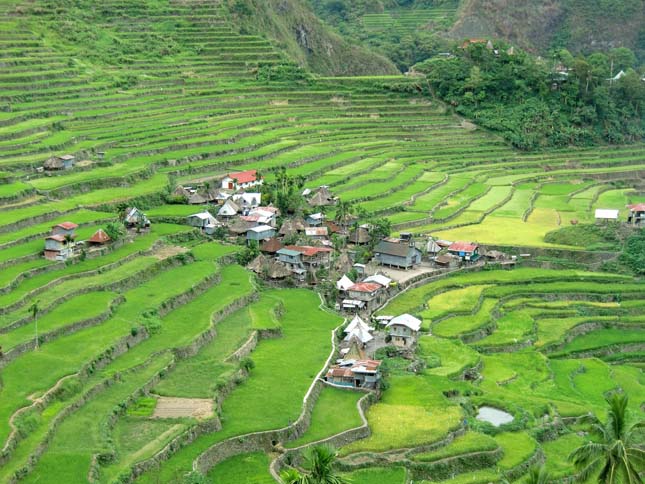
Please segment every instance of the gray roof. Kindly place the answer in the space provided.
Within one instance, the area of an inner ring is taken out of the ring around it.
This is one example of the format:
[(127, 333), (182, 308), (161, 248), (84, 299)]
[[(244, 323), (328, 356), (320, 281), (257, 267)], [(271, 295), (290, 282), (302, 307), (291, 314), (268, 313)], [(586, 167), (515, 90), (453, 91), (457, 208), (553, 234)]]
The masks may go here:
[(301, 255), (301, 253), (297, 251), (289, 249), (283, 248), (279, 250), (278, 249), (277, 254), (290, 256), (292, 257), (296, 257)]
[(410, 247), (407, 242), (393, 242), (385, 240), (381, 240), (375, 249), (376, 254), (377, 253), (401, 257), (407, 257), (410, 253), (410, 251), (414, 251), (416, 249), (414, 247)]

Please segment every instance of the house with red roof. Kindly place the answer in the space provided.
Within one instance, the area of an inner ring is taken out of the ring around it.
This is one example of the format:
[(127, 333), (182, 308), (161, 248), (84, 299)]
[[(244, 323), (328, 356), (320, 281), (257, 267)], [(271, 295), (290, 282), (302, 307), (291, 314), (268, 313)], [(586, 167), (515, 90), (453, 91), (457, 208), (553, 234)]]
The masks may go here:
[(386, 290), (382, 285), (375, 282), (359, 282), (349, 287), (346, 292), (347, 292), (348, 299), (342, 302), (344, 307), (351, 309), (350, 305), (347, 304), (348, 300), (354, 303), (351, 305), (359, 309), (365, 309), (369, 311), (373, 310), (382, 300), (386, 295)]
[(74, 254), (75, 241), (76, 236), (75, 229), (79, 226), (72, 222), (63, 222), (52, 227), (52, 233), (45, 238), (45, 244), (44, 255), (46, 259), (56, 261), (64, 261), (73, 256)]
[(632, 225), (645, 226), (645, 203), (639, 203), (637, 204), (628, 205), (627, 207), (629, 211), (628, 218), (627, 222)]
[(262, 178), (257, 176), (257, 170), (249, 170), (240, 172), (230, 173), (222, 179), (221, 186), (223, 189), (234, 190), (246, 189), (261, 185), (263, 182)]
[(102, 229), (98, 229), (92, 236), (88, 241), (89, 245), (99, 246), (107, 244), (111, 239), (107, 233)]
[(296, 246), (291, 245), (284, 247), (286, 249), (300, 253), (300, 259), (302, 263), (307, 270), (315, 270), (321, 267), (329, 268), (331, 261), (332, 249), (325, 247), (303, 246)]
[(474, 261), (478, 260), (480, 256), (479, 249), (478, 245), (470, 242), (456, 241), (451, 244), (448, 248), (448, 252), (453, 255), (457, 256), (466, 261)]
[(360, 359), (360, 360), (347, 359), (342, 361), (337, 365), (332, 365), (328, 370), (325, 376), (325, 380), (332, 384), (346, 387), (357, 388), (376, 388), (380, 380), (381, 376), (380, 372), (381, 360)]

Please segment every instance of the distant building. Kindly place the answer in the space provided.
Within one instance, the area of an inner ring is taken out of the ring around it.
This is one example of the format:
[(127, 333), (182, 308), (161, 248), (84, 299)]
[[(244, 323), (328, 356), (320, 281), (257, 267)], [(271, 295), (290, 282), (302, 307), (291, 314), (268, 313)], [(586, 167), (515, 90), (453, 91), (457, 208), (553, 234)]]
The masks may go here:
[(261, 185), (263, 182), (262, 178), (258, 178), (257, 174), (257, 170), (249, 170), (241, 172), (230, 173), (221, 180), (221, 188), (232, 190), (246, 189)]
[(246, 192), (248, 193), (236, 194), (231, 197), (234, 202), (239, 206), (244, 209), (249, 209), (258, 207), (261, 203), (261, 193), (257, 192)]
[(61, 156), (53, 156), (47, 159), (43, 164), (43, 168), (48, 171), (52, 171), (65, 170), (73, 168), (75, 161), (75, 156), (71, 155), (65, 155)]
[(52, 235), (63, 235), (63, 236), (67, 235), (74, 236), (75, 234), (75, 229), (79, 226), (72, 222), (67, 221), (53, 226), (52, 229)]
[(304, 268), (310, 271), (313, 271), (321, 267), (329, 268), (331, 261), (331, 255), (334, 251), (332, 249), (325, 247), (297, 246), (289, 245), (284, 248), (287, 249), (299, 252), (301, 255), (301, 260)]

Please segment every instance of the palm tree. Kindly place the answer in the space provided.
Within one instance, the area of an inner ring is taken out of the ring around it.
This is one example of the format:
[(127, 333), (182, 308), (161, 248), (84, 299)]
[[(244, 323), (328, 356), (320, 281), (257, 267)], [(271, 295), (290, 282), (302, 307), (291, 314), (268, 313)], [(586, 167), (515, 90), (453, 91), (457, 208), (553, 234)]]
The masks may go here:
[(40, 310), (39, 305), (39, 301), (35, 301), (29, 308), (29, 311), (34, 319), (35, 323), (35, 348), (37, 351), (39, 347), (38, 328), (38, 323), (37, 325), (38, 320), (37, 317)]
[(308, 470), (301, 477), (297, 484), (345, 484), (350, 482), (334, 473), (333, 466), (334, 462), (337, 456), (336, 450), (329, 446), (323, 445), (319, 446), (309, 447), (304, 454), (305, 463), (304, 467)]
[(574, 451), (569, 457), (578, 472), (578, 481), (585, 482), (599, 471), (596, 482), (607, 484), (639, 484), (643, 482), (639, 475), (645, 468), (645, 447), (635, 434), (645, 426), (645, 422), (641, 421), (631, 426), (627, 424), (627, 411), (628, 397), (624, 394), (615, 394), (607, 399), (609, 406), (607, 422), (603, 424), (592, 416), (592, 432), (599, 437), (598, 442), (590, 441)]
[(345, 225), (349, 219), (349, 218), (354, 212), (354, 207), (352, 203), (346, 200), (339, 200), (336, 206), (335, 221), (341, 224), (341, 225)]
[(304, 466), (305, 470), (301, 471), (294, 468), (287, 468), (281, 472), (280, 477), (284, 484), (348, 484), (350, 481), (335, 474), (333, 469), (333, 465), (337, 455), (336, 450), (329, 446), (325, 445), (321, 445), (307, 448), (304, 452), (303, 455), (305, 461)]
[(525, 480), (524, 484), (547, 484), (551, 481), (551, 476), (544, 466), (534, 466), (530, 468), (526, 481)]

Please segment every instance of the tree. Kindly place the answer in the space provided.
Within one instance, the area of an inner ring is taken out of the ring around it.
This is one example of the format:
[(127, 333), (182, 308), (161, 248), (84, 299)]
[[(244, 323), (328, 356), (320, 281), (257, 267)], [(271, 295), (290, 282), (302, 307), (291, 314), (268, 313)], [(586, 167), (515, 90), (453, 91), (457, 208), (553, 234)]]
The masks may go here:
[(346, 225), (348, 221), (355, 212), (355, 208), (353, 204), (346, 200), (341, 200), (337, 203), (334, 220), (342, 225)]
[(125, 228), (123, 224), (119, 222), (112, 222), (107, 224), (105, 228), (105, 232), (110, 238), (114, 242), (122, 238), (125, 234)]
[(305, 465), (304, 463), (305, 471), (296, 482), (298, 484), (344, 484), (350, 482), (334, 473), (333, 466), (337, 453), (335, 449), (326, 445), (321, 445), (307, 448), (304, 453)]
[(35, 349), (37, 350), (39, 347), (38, 326), (38, 322), (37, 317), (40, 310), (39, 303), (39, 301), (35, 301), (29, 308), (29, 312), (30, 312), (35, 322)]
[(639, 475), (645, 468), (645, 448), (641, 440), (637, 440), (637, 433), (645, 426), (645, 422), (641, 421), (630, 426), (627, 421), (627, 412), (628, 398), (626, 394), (615, 394), (607, 399), (609, 406), (607, 420), (604, 424), (594, 417), (588, 418), (592, 423), (592, 433), (598, 437), (598, 441), (589, 441), (574, 451), (569, 457), (578, 472), (578, 481), (586, 482), (599, 471), (596, 482), (607, 484), (639, 484), (643, 482)]

